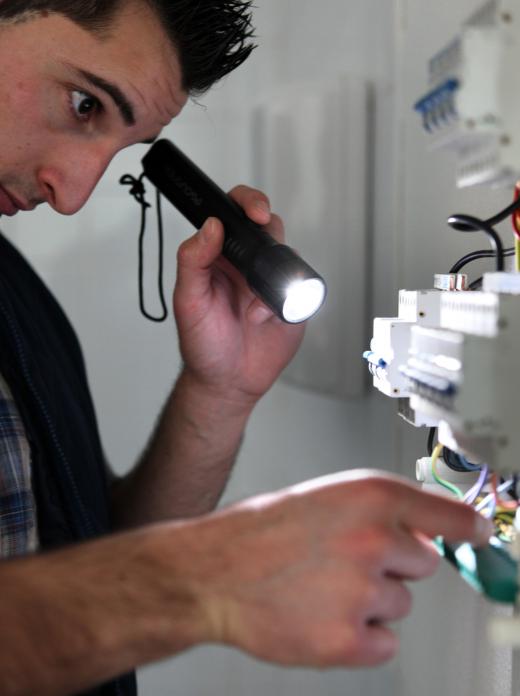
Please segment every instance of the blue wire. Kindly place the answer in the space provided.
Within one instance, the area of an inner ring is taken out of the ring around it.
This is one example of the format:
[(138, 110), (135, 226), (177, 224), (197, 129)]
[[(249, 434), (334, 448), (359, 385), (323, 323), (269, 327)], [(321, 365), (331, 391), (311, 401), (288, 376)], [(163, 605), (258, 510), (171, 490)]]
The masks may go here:
[(476, 465), (471, 463), (463, 456), (459, 454), (458, 453), (458, 457), (463, 466), (469, 471), (479, 471), (483, 469), (480, 465)]

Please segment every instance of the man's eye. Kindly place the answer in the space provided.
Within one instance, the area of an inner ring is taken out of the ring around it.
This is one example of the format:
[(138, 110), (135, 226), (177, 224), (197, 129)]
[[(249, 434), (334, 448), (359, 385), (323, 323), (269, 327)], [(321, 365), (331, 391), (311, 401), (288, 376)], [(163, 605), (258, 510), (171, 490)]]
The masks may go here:
[(99, 100), (92, 96), (79, 90), (73, 90), (71, 93), (71, 103), (72, 109), (77, 119), (84, 122), (88, 121), (92, 115), (99, 111), (101, 106)]

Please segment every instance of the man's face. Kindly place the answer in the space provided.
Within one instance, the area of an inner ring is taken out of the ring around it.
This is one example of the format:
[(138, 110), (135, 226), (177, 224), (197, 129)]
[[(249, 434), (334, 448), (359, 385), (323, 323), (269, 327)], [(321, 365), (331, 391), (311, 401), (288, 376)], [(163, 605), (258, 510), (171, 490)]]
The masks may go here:
[(20, 209), (30, 209), (46, 201), (61, 214), (72, 214), (79, 210), (86, 201), (114, 155), (125, 146), (155, 138), (181, 110), (188, 97), (182, 89), (179, 61), (174, 50), (154, 13), (143, 3), (128, 2), (114, 20), (109, 36), (103, 39), (88, 32), (61, 15), (38, 16), (15, 24), (0, 24), (0, 214), (12, 215)]

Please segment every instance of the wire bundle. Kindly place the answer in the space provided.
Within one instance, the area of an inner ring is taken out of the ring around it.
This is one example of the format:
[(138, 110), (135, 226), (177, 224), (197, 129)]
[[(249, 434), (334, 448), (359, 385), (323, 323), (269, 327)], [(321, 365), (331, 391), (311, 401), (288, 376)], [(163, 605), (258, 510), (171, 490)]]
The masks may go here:
[[(456, 214), (449, 217), (447, 222), (454, 230), (465, 232), (474, 232), (479, 231), (483, 232), (488, 236), (491, 246), (491, 250), (480, 250), (471, 252), (460, 259), (451, 267), (449, 273), (457, 273), (467, 264), (482, 258), (496, 258), (496, 271), (504, 271), (504, 258), (514, 254), (516, 258), (516, 270), (520, 272), (520, 182), (515, 186), (514, 201), (497, 214), (486, 220), (463, 214)], [(502, 242), (494, 227), (511, 215), (515, 239), (515, 246), (504, 249)], [(479, 279), (470, 285), (470, 289), (475, 289), (481, 279)]]

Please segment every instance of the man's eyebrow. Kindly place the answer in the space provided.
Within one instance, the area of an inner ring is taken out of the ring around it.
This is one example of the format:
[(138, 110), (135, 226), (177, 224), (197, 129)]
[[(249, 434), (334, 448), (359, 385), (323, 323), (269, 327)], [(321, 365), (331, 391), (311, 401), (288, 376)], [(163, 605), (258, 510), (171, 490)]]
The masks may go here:
[(118, 108), (124, 121), (127, 126), (132, 126), (136, 124), (134, 109), (131, 103), (118, 86), (96, 75), (84, 70), (78, 69), (77, 72), (88, 82), (92, 85), (102, 90), (110, 96)]

